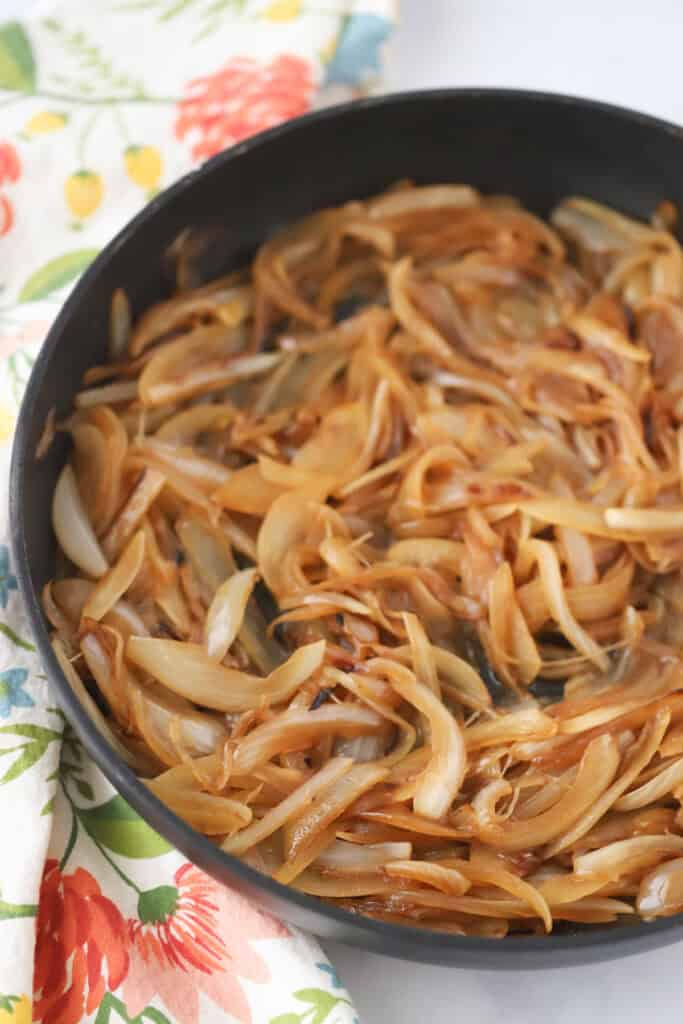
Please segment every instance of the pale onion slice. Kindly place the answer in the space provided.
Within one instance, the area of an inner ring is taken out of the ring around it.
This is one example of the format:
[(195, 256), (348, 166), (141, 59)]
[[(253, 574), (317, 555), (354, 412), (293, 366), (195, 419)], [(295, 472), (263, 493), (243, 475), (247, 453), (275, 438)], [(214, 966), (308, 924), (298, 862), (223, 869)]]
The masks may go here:
[(456, 868), (428, 861), (412, 860), (396, 860), (385, 865), (384, 869), (385, 875), (428, 885), (447, 895), (460, 896), (467, 892), (471, 885), (470, 881)]
[(670, 793), (678, 786), (683, 783), (683, 758), (679, 758), (652, 778), (637, 788), (627, 793), (614, 803), (613, 807), (617, 811), (629, 811), (639, 809), (654, 803)]
[(135, 756), (118, 738), (112, 730), (105, 718), (87, 691), (80, 677), (69, 660), (59, 637), (55, 635), (52, 639), (52, 647), (60, 667), (73, 691), (98, 730), (118, 755), (130, 766), (139, 770)]
[(479, 195), (471, 186), (451, 184), (431, 185), (393, 191), (387, 193), (371, 201), (367, 206), (368, 215), (373, 219), (379, 219), (438, 209), (465, 209), (477, 206), (480, 200)]
[[(489, 709), (492, 704), (492, 698), (481, 677), (469, 663), (454, 653), (442, 647), (432, 644), (432, 653), (436, 666), (441, 686), (466, 707), (479, 711)], [(392, 655), (406, 663), (410, 657), (410, 647), (406, 645), (392, 649)]]
[[(157, 794), (170, 809), (192, 827), (207, 835), (220, 836), (248, 826), (254, 816), (252, 810), (243, 802), (224, 796), (192, 790), (166, 790)], [(148, 781), (147, 785), (155, 792), (154, 781)]]
[(349, 877), (340, 877), (326, 876), (319, 873), (313, 868), (309, 868), (292, 881), (291, 887), (302, 892), (324, 898), (354, 898), (371, 895), (391, 894), (396, 892), (397, 881), (383, 878), (378, 872), (368, 874), (361, 874)]
[(595, 801), (564, 835), (559, 836), (546, 852), (550, 857), (570, 847), (593, 827), (622, 794), (626, 792), (655, 755), (666, 732), (671, 718), (671, 713), (666, 707), (658, 709), (644, 727), (637, 742), (629, 753), (629, 757), (621, 773), (605, 791), (596, 797)]
[(683, 858), (679, 857), (659, 865), (641, 878), (636, 904), (638, 911), (645, 919), (662, 916), (668, 916), (679, 913), (683, 910)]
[(101, 386), (82, 390), (76, 394), (74, 402), (76, 408), (83, 409), (103, 405), (107, 406), (134, 400), (137, 396), (137, 381), (119, 381)]
[(98, 579), (107, 572), (109, 566), (85, 511), (76, 482), (72, 467), (68, 464), (63, 468), (54, 492), (52, 507), (52, 522), (56, 537), (62, 549), (71, 561), (87, 575)]
[(317, 858), (315, 864), (316, 868), (321, 869), (327, 874), (350, 875), (376, 870), (393, 861), (410, 861), (412, 854), (412, 843), (399, 841), (382, 843), (358, 844), (338, 839)]
[(222, 844), (222, 850), (240, 856), (253, 846), (263, 841), (294, 817), (301, 813), (322, 791), (342, 777), (352, 765), (352, 759), (345, 757), (337, 757), (332, 759), (314, 775), (299, 786), (278, 804), (266, 812), (264, 816), (237, 834), (225, 840)]
[(184, 445), (194, 445), (199, 434), (210, 432), (226, 432), (236, 416), (236, 409), (228, 403), (220, 404), (198, 404), (175, 414), (165, 421), (156, 432), (155, 436), (158, 440), (169, 444)]
[(166, 483), (166, 476), (155, 469), (150, 468), (144, 470), (122, 508), (109, 528), (102, 541), (102, 547), (109, 557), (114, 559), (128, 539), (134, 532), (150, 506), (158, 496)]
[[(155, 684), (147, 685), (131, 685), (130, 692), (132, 717), (136, 727), (147, 743), (163, 763), (169, 766), (177, 765), (183, 754), (192, 757), (201, 757), (219, 749), (228, 737), (228, 731), (223, 721), (216, 715), (195, 709), (191, 703)], [(179, 743), (174, 741), (173, 729), (178, 729)]]
[(546, 932), (550, 932), (552, 928), (552, 915), (546, 898), (533, 884), (520, 878), (511, 871), (507, 870), (504, 865), (495, 855), (488, 852), (478, 851), (476, 856), (467, 861), (456, 859), (446, 859), (441, 862), (458, 870), (471, 884), (479, 886), (494, 886), (527, 903), (543, 922)]
[(226, 712), (239, 712), (260, 707), (263, 703), (275, 704), (289, 699), (298, 689), (322, 664), (325, 651), (325, 641), (319, 641), (299, 648), (280, 666), (264, 679), (217, 664), (200, 645), (180, 641), (141, 637), (130, 637), (126, 645), (126, 658), (154, 677), (174, 692), (200, 705)]
[(256, 727), (239, 744), (234, 754), (233, 769), (236, 774), (248, 774), (280, 754), (306, 749), (319, 738), (331, 734), (349, 737), (375, 733), (383, 722), (382, 717), (371, 709), (358, 704), (324, 705), (314, 710), (302, 710), (286, 711), (275, 718)]
[(560, 570), (557, 554), (552, 544), (546, 541), (530, 540), (523, 547), (537, 563), (549, 611), (551, 615), (570, 643), (598, 667), (601, 671), (606, 672), (610, 666), (607, 654), (579, 624), (569, 608)]
[(529, 706), (467, 727), (463, 732), (468, 752), (520, 741), (537, 741), (550, 739), (558, 733), (558, 722), (535, 706)]
[(414, 672), (418, 680), (422, 683), (439, 699), (441, 694), (434, 655), (432, 646), (422, 624), (414, 613), (404, 612), (402, 616), (410, 646)]
[(647, 508), (607, 508), (604, 513), (607, 526), (622, 533), (626, 531), (631, 532), (635, 538), (642, 537), (646, 539), (652, 535), (665, 535), (672, 534), (679, 535), (683, 525), (683, 505), (660, 508), (655, 507)]
[(261, 517), (265, 516), (274, 501), (289, 489), (286, 485), (264, 478), (259, 463), (256, 462), (236, 470), (212, 495), (212, 500), (217, 504), (229, 510)]
[(82, 610), (82, 617), (100, 621), (114, 606), (135, 581), (142, 566), (145, 556), (145, 535), (143, 530), (139, 530), (133, 537), (123, 551), (115, 565), (101, 578), (87, 599)]
[(582, 816), (608, 787), (614, 778), (619, 765), (619, 755), (616, 743), (610, 735), (597, 736), (587, 747), (583, 757), (574, 783), (560, 799), (546, 811), (533, 818), (521, 820), (509, 820), (490, 827), (480, 827), (479, 839), (494, 848), (510, 852), (525, 850), (549, 842), (563, 832)]
[(656, 864), (664, 858), (683, 853), (683, 836), (673, 835), (648, 835), (635, 837), (609, 844), (600, 849), (574, 857), (574, 871), (576, 875), (588, 875), (601, 878), (606, 882)]
[(319, 833), (326, 829), (335, 821), (361, 796), (386, 778), (389, 770), (373, 764), (353, 765), (342, 777), (323, 791), (311, 808), (291, 823), (285, 841), (284, 850), (287, 860), (295, 858), (316, 839)]
[(416, 707), (429, 720), (431, 753), (430, 760), (420, 776), (416, 788), (413, 804), (416, 814), (439, 821), (445, 815), (461, 787), (467, 764), (465, 743), (459, 725), (452, 714), (435, 694), (416, 679), (412, 672), (403, 668), (401, 674), (393, 673), (390, 679), (393, 688), (407, 701)]
[(231, 576), (217, 589), (207, 613), (204, 628), (204, 640), (209, 657), (218, 662), (222, 661), (235, 640), (241, 628), (248, 602), (258, 577), (258, 571), (254, 569), (246, 569)]

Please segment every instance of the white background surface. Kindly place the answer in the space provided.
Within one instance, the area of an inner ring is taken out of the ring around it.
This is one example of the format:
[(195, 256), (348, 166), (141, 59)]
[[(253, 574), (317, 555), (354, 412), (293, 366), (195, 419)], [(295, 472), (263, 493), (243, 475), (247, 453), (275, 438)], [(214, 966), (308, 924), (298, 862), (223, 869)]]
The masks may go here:
[[(683, 0), (549, 0), (402, 0), (402, 22), (392, 44), (388, 80), (390, 90), (460, 85), (504, 85), (562, 91), (611, 101), (683, 122)], [(411, 965), (330, 943), (325, 947), (355, 999), (362, 1024), (582, 1024), (650, 1024), (672, 1024), (681, 1020), (683, 944), (615, 963), (540, 972), (495, 973)], [(24, 12), (35, 0), (0, 0), (0, 15)]]

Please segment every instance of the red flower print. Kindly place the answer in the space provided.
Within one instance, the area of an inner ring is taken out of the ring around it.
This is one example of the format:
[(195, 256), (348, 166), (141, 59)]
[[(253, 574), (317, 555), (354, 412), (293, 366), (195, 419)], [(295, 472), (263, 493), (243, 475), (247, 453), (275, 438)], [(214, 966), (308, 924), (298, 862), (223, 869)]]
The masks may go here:
[(199, 992), (203, 993), (223, 1010), (246, 1024), (251, 1021), (250, 1009), (239, 980), (243, 978), (259, 983), (269, 982), (270, 973), (262, 958), (250, 945), (250, 939), (273, 938), (289, 935), (287, 929), (277, 921), (253, 908), (239, 895), (215, 882), (192, 864), (184, 863), (175, 874), (173, 886), (163, 885), (142, 894), (138, 906), (139, 919), (129, 921), (130, 969), (123, 986), (123, 996), (128, 1014), (135, 1018), (157, 995), (177, 1024), (199, 1024)]
[(0, 192), (0, 238), (8, 233), (11, 229), (14, 223), (14, 211), (13, 206), (9, 199)]
[(79, 1024), (84, 1014), (90, 1014), (99, 1006), (106, 989), (103, 969), (106, 965), (107, 987), (112, 991), (120, 985), (128, 969), (128, 937), (124, 919), (113, 903), (103, 895), (98, 884), (90, 873), (81, 868), (69, 875), (63, 875), (55, 859), (46, 862), (41, 885), (35, 958), (33, 1019), (48, 1024)]
[(236, 58), (215, 74), (192, 80), (186, 87), (186, 96), (179, 105), (174, 134), (180, 140), (190, 137), (193, 157), (198, 160), (210, 157), (228, 146), (265, 129), (302, 114), (309, 108), (314, 86), (312, 66), (301, 58), (290, 55), (281, 55), (266, 65), (247, 57)]
[(8, 182), (13, 183), (19, 179), (21, 172), (21, 163), (17, 152), (15, 148), (12, 144), (5, 142), (0, 142), (0, 185)]

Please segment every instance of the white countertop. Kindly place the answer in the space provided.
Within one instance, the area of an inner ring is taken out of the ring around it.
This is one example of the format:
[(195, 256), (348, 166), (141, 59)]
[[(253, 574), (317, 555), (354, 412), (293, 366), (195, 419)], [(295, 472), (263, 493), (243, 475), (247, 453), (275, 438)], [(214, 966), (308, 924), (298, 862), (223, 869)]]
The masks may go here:
[[(578, 0), (565, 4), (551, 0), (402, 0), (402, 23), (391, 47), (388, 83), (391, 89), (428, 88), (444, 86), (501, 85), (560, 91), (606, 100), (683, 122), (683, 100), (681, 50), (683, 42), (683, 4), (678, 0)], [(680, 1020), (682, 983), (676, 980), (683, 957), (683, 943), (618, 962), (577, 968), (515, 973), (448, 969), (404, 963), (328, 942), (325, 948), (355, 999), (362, 1024), (501, 1024), (594, 1024), (617, 1021), (621, 1024), (671, 1024)]]

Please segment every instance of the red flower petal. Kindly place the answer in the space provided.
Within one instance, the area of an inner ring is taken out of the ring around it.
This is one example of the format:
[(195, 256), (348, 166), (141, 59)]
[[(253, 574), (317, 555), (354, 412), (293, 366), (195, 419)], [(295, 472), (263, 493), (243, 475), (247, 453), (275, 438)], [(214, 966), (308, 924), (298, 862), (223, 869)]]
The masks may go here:
[(64, 884), (65, 890), (71, 890), (79, 895), (84, 897), (101, 895), (100, 886), (92, 875), (84, 869), (79, 867), (71, 876), (64, 876)]
[(86, 978), (86, 958), (83, 950), (78, 950), (73, 958), (71, 984), (67, 991), (54, 1004), (48, 1013), (43, 1019), (43, 1024), (80, 1024), (83, 1013), (84, 1003), (84, 994)]
[(6, 235), (11, 229), (14, 223), (14, 212), (13, 207), (9, 199), (0, 193), (0, 237)]
[(314, 85), (311, 65), (296, 56), (282, 55), (267, 64), (261, 64), (250, 58), (237, 58), (215, 74), (191, 80), (186, 87), (186, 97), (179, 105), (175, 128), (176, 137), (181, 140), (192, 132), (194, 158), (198, 159), (212, 155), (225, 146), (305, 112), (309, 107)]
[(62, 945), (65, 957), (68, 958), (75, 949), (83, 946), (87, 941), (92, 929), (91, 916), (87, 901), (81, 899), (65, 885), (63, 900), (63, 921), (60, 931)]
[(124, 919), (118, 910), (110, 900), (101, 895), (91, 900), (91, 906), (93, 918), (93, 933), (106, 961), (108, 970), (109, 988), (114, 989), (118, 988), (126, 974), (129, 966), (128, 946), (128, 935)]
[(6, 141), (0, 144), (0, 184), (7, 182), (13, 183), (19, 179), (21, 172), (21, 163), (17, 152), (14, 146)]

